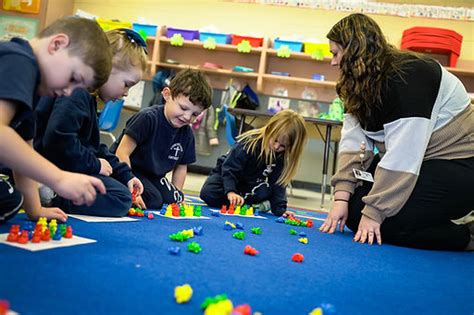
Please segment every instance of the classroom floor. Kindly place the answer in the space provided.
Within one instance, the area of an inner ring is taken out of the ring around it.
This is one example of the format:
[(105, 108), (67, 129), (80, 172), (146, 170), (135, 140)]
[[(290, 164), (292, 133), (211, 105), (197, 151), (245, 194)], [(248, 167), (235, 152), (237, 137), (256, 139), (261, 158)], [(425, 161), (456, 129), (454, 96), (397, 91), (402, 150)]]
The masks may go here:
[[(325, 202), (324, 207), (321, 207), (321, 193), (316, 191), (312, 191), (304, 189), (299, 189), (293, 188), (292, 190), (288, 189), (288, 205), (294, 208), (300, 208), (310, 210), (329, 211), (331, 205), (332, 199), (331, 195), (327, 194), (325, 196)], [(195, 195), (199, 195), (199, 192), (207, 177), (208, 176), (194, 173), (188, 173), (186, 179), (184, 187), (185, 192), (189, 194)]]

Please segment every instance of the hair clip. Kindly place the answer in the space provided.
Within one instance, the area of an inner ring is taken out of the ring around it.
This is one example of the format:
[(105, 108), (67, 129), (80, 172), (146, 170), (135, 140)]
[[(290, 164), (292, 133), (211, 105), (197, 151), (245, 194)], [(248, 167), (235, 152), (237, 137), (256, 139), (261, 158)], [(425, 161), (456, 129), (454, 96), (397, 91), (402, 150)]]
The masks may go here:
[(146, 55), (147, 53), (148, 55), (148, 51), (146, 42), (144, 38), (137, 32), (131, 29), (125, 28), (120, 28), (119, 30), (123, 31), (127, 36), (132, 43), (135, 43), (144, 49)]

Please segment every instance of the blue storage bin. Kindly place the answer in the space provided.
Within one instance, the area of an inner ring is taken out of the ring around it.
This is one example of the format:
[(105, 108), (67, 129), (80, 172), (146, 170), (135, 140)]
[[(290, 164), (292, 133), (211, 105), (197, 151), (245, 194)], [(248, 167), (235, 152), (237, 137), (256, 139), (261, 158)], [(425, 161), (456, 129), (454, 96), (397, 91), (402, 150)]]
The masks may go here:
[(296, 52), (301, 52), (302, 50), (303, 44), (302, 42), (290, 41), (281, 40), (278, 38), (276, 38), (274, 42), (274, 49), (278, 50), (281, 46), (286, 45), (288, 46), (291, 51)]
[(136, 32), (143, 31), (144, 31), (147, 36), (156, 36), (157, 26), (158, 25), (151, 25), (145, 24), (133, 23), (133, 30), (138, 31)]
[(231, 38), (230, 34), (216, 33), (204, 32), (200, 32), (200, 41), (204, 42), (205, 41), (209, 38), (214, 38), (216, 44), (228, 44), (231, 42)]

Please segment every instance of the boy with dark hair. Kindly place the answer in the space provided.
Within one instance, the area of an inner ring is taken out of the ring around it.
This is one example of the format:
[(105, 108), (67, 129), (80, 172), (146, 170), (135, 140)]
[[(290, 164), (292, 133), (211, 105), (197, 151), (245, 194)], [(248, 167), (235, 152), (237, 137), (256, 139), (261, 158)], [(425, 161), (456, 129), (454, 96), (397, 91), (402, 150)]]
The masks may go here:
[[(30, 219), (36, 219), (41, 216), (65, 221), (68, 217), (61, 209), (41, 207), (37, 181), (52, 187), (58, 194), (71, 200), (76, 204), (90, 204), (96, 199), (96, 189), (101, 193), (105, 193), (105, 187), (99, 179), (84, 175), (62, 171), (37, 153), (32, 148), (32, 141), (34, 134), (35, 119), (33, 113), (40, 95), (57, 96), (70, 95), (76, 87), (98, 87), (106, 81), (111, 69), (112, 57), (108, 41), (97, 22), (75, 17), (69, 17), (56, 21), (29, 42), (16, 38), (6, 42), (0, 42), (0, 76), (5, 79), (0, 81), (0, 173), (9, 174), (0, 176), (0, 222), (6, 221), (17, 213), (22, 205)], [(14, 181), (9, 179), (12, 174)]]
[[(183, 201), (183, 195), (182, 191), (187, 171), (187, 165), (196, 161), (195, 152), (194, 137), (190, 126), (201, 112), (210, 107), (212, 100), (212, 89), (204, 76), (200, 71), (188, 69), (177, 74), (170, 82), (170, 86), (164, 88), (162, 94), (165, 101), (165, 106), (153, 106), (139, 112), (127, 121), (126, 126), (118, 140), (112, 145), (111, 151), (116, 153), (120, 161), (127, 163), (135, 174), (141, 181), (144, 187), (143, 195), (137, 198), (138, 205), (144, 208), (160, 209), (164, 203), (178, 203)], [(173, 171), (171, 183), (166, 177), (166, 173)]]

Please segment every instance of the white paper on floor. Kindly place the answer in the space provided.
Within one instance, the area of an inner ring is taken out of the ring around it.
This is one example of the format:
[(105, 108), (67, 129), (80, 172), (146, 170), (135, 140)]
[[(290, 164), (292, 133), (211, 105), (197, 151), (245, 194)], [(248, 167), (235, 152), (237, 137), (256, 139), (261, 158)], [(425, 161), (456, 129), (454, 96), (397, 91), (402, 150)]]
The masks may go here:
[(3, 244), (31, 251), (38, 251), (52, 249), (62, 247), (67, 247), (85, 244), (93, 243), (97, 242), (96, 240), (82, 237), (74, 235), (71, 239), (62, 237), (60, 241), (51, 240), (46, 242), (42, 241), (39, 243), (31, 243), (31, 241), (26, 244), (22, 244), (15, 242), (10, 242), (6, 241), (8, 234), (9, 233), (0, 234), (0, 244)]
[(210, 218), (205, 216), (195, 217), (196, 216), (191, 217), (191, 216), (184, 217), (166, 216), (159, 213), (161, 212), (157, 211), (151, 211), (158, 216), (166, 218), (178, 220), (189, 219), (210, 219)]
[(68, 217), (70, 217), (84, 221), (89, 222), (127, 222), (138, 221), (137, 219), (128, 217), (108, 217), (90, 216), (84, 215), (68, 214)]
[(216, 213), (218, 212), (220, 215), (225, 216), (243, 217), (250, 218), (267, 219), (266, 217), (253, 215), (252, 216), (250, 215), (231, 214), (226, 213), (224, 214), (220, 213), (220, 210), (214, 210), (210, 209), (210, 211)]

